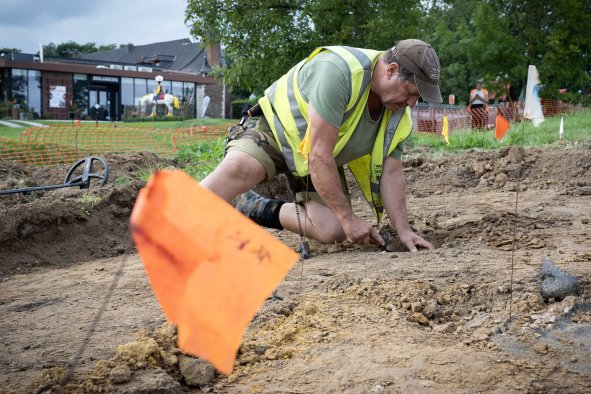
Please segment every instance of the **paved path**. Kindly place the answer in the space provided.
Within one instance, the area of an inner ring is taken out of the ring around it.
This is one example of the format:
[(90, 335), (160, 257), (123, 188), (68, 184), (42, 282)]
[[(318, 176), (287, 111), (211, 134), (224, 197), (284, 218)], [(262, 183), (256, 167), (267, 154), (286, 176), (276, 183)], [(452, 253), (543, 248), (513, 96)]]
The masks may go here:
[(6, 126), (14, 128), (20, 128), (25, 127), (19, 124), (6, 121), (4, 121), (0, 120), (0, 125)]
[(49, 126), (40, 123), (29, 121), (19, 120), (18, 123), (24, 123), (24, 124), (36, 127), (47, 127)]
[(0, 125), (2, 125), (15, 128), (21, 128), (26, 126), (41, 127), (49, 127), (40, 123), (29, 121), (20, 120), (16, 121), (15, 120), (5, 121), (1, 121), (0, 119)]

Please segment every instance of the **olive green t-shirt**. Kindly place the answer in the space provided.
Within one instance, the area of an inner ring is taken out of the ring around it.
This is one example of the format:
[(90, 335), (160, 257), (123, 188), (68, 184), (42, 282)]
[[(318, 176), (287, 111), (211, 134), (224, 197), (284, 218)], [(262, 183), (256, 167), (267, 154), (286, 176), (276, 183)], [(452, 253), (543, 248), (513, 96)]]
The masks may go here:
[[(298, 84), (300, 92), (304, 98), (326, 122), (337, 128), (342, 124), (346, 106), (351, 96), (351, 84), (349, 78), (349, 69), (347, 64), (342, 58), (330, 51), (323, 51), (306, 63), (302, 68), (298, 76)], [(378, 132), (383, 110), (376, 121), (371, 118), (367, 105), (354, 132), (345, 146), (335, 159), (337, 166), (341, 166), (355, 159), (371, 152)], [(395, 148), (390, 157), (400, 160), (402, 156), (405, 143), (404, 140)]]

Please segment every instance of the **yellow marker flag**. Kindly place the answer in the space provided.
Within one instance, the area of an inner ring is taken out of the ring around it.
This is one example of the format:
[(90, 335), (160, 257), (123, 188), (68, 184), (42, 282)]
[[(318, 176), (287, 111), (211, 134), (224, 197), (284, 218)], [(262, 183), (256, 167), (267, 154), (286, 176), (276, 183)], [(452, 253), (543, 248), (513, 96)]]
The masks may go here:
[(304, 138), (301, 142), (298, 148), (299, 149), (299, 153), (307, 160), (311, 150), (311, 122), (308, 122), (308, 126)]
[(269, 233), (244, 216), (212, 192), (202, 187), (183, 171), (162, 170), (155, 173), (140, 193), (133, 209), (130, 221), (132, 235), (154, 291), (168, 320), (178, 325), (179, 347), (182, 351), (209, 360), (222, 374), (231, 374), (244, 331), (256, 312), (299, 258), (296, 253)]
[(441, 134), (442, 134), (447, 144), (449, 144), (449, 132), (448, 117), (449, 116), (445, 115), (443, 117), (443, 123), (442, 130)]

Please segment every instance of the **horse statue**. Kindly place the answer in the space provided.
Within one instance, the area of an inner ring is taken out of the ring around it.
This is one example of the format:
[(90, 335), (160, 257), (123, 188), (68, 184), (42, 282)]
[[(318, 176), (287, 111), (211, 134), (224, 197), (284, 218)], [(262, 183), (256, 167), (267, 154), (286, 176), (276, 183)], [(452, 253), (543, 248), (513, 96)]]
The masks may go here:
[(168, 110), (166, 117), (173, 117), (173, 108), (176, 109), (180, 108), (180, 102), (178, 98), (168, 93), (163, 95), (164, 99), (160, 98), (156, 101), (156, 105), (153, 105), (153, 101), (154, 93), (150, 93), (141, 97), (139, 101), (141, 111), (147, 113), (148, 106), (152, 106), (152, 111), (149, 117), (156, 117), (156, 111), (157, 105), (165, 104)]

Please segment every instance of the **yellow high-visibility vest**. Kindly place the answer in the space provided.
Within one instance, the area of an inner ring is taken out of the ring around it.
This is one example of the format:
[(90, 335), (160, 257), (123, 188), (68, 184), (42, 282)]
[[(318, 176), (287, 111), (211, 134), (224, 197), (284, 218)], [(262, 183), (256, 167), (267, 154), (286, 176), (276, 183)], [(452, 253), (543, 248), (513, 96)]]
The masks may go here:
[[(373, 69), (382, 52), (342, 46), (319, 47), (307, 58), (297, 64), (265, 91), (265, 95), (258, 101), (286, 161), (288, 168), (295, 176), (308, 176), (309, 170), (307, 161), (310, 150), (310, 135), (308, 119), (308, 104), (303, 98), (299, 90), (297, 81), (299, 72), (304, 64), (322, 51), (327, 50), (337, 54), (349, 65), (352, 95), (345, 109), (344, 120), (339, 129), (337, 141), (333, 153), (334, 158), (340, 153), (351, 137), (367, 105)], [(408, 106), (393, 112), (385, 109), (380, 124), (378, 133), (371, 154), (367, 154), (348, 163), (349, 167), (376, 216), (379, 224), (383, 211), (383, 206), (380, 194), (380, 181), (384, 159), (392, 153), (396, 146), (410, 135), (412, 128), (411, 110)]]

